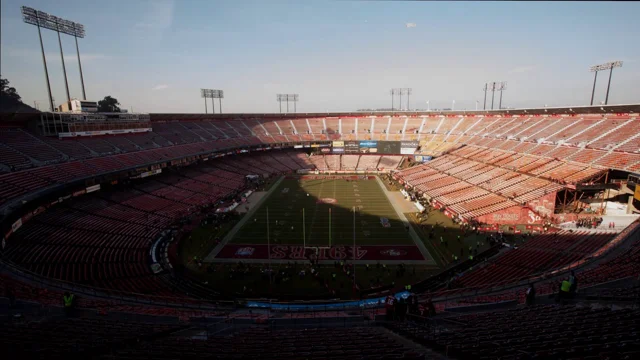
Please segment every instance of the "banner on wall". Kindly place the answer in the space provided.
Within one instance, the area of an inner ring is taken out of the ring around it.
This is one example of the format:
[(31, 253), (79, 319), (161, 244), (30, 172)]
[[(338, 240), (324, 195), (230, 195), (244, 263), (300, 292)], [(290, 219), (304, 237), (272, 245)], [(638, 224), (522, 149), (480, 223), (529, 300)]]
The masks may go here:
[(134, 129), (115, 129), (111, 130), (91, 131), (76, 132), (58, 133), (59, 138), (67, 138), (76, 137), (93, 136), (112, 135), (123, 134), (127, 134), (138, 133), (151, 132), (153, 128), (138, 128)]

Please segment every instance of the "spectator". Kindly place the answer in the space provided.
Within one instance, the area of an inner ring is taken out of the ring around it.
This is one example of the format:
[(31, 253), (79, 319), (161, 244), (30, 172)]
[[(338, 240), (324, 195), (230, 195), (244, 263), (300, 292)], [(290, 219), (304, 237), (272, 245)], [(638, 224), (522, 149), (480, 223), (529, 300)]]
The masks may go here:
[(72, 315), (74, 304), (74, 299), (75, 301), (74, 295), (69, 293), (70, 292), (65, 292), (63, 295), (63, 303), (65, 315), (69, 317), (70, 316)]
[(392, 321), (394, 317), (394, 308), (396, 299), (395, 299), (393, 295), (389, 294), (391, 295), (388, 295), (385, 301), (386, 316), (386, 320), (388, 321)]
[(526, 291), (526, 305), (529, 306), (534, 305), (535, 301), (535, 295), (536, 297), (535, 290), (533, 284), (529, 284), (529, 288)]
[(427, 305), (428, 315), (429, 316), (431, 317), (436, 315), (436, 312), (435, 307), (433, 303), (431, 298), (430, 297), (427, 301)]

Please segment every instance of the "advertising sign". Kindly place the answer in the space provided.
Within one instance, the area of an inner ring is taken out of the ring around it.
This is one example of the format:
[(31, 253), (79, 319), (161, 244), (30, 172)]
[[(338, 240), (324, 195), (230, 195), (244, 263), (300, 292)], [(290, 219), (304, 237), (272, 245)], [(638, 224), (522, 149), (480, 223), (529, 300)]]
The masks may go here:
[(334, 147), (344, 147), (344, 141), (334, 141), (332, 142), (333, 146)]
[(419, 146), (419, 142), (417, 141), (401, 141), (401, 148), (416, 148)]
[[(345, 151), (346, 150), (342, 147), (334, 147), (333, 150), (334, 153), (344, 153)], [(324, 148), (323, 150), (325, 150)]]
[(401, 152), (400, 142), (396, 141), (379, 141), (378, 143), (377, 150), (378, 148), (378, 153), (387, 154), (400, 154)]
[(357, 141), (345, 141), (344, 144), (344, 148), (346, 153), (355, 153), (359, 152), (359, 142)]
[(377, 146), (377, 141), (360, 141), (359, 143), (359, 147), (362, 148), (376, 148)]

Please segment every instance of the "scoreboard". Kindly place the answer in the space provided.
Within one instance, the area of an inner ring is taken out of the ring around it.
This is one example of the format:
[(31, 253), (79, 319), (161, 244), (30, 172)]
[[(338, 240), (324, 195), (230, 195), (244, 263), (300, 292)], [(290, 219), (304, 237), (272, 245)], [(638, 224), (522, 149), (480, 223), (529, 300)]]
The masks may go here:
[(419, 144), (417, 141), (386, 141), (366, 140), (356, 141), (350, 140), (352, 141), (332, 141), (332, 153), (348, 153), (352, 154), (359, 153), (367, 153), (390, 154), (398, 155), (401, 154), (414, 154)]

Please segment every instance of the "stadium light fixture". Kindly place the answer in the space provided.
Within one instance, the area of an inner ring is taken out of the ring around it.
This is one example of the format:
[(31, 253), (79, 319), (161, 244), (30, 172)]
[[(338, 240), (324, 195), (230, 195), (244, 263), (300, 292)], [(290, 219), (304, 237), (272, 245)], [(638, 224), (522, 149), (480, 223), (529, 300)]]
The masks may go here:
[(396, 88), (392, 88), (390, 91), (391, 98), (392, 102), (391, 101), (392, 105), (391, 110), (393, 113), (394, 109), (394, 96), (398, 93), (399, 89)]
[(282, 101), (286, 101), (286, 113), (289, 113), (289, 101), (293, 102), (294, 104), (294, 113), (298, 112), (297, 111), (297, 107), (296, 103), (298, 102), (299, 98), (299, 94), (277, 94), (277, 100), (279, 103), (280, 109), (280, 113), (282, 113), (282, 109), (281, 105)]
[(489, 83), (485, 83), (483, 88), (484, 96), (484, 103), (483, 110), (487, 110), (486, 109), (487, 91), (489, 90)]
[(407, 96), (407, 106), (406, 110), (409, 111), (410, 109), (410, 96), (412, 93), (412, 88), (405, 88), (405, 89)]
[(86, 100), (86, 95), (82, 70), (78, 43), (77, 38), (84, 38), (85, 34), (84, 25), (54, 16), (42, 11), (36, 10), (30, 7), (22, 6), (21, 10), (23, 17), (25, 23), (37, 26), (39, 34), (43, 59), (45, 66), (45, 72), (52, 110), (53, 112), (53, 101), (51, 95), (50, 84), (42, 40), (40, 27), (58, 32), (58, 36), (65, 83), (65, 87), (68, 101), (71, 100), (66, 72), (66, 67), (61, 42), (60, 33), (74, 36), (75, 40), (83, 95), (83, 99)]
[(219, 113), (222, 113), (221, 99), (224, 98), (224, 93), (222, 90), (206, 89), (201, 89), (201, 97), (205, 99), (205, 113), (207, 113), (207, 106), (206, 99), (210, 97), (212, 104), (212, 114), (215, 113), (215, 106), (214, 99), (219, 99)]
[[(212, 106), (214, 105), (212, 94), (213, 89), (201, 89), (201, 96), (204, 100), (205, 108), (205, 114), (209, 113), (208, 112), (207, 105), (207, 98), (211, 98)], [(214, 108), (212, 108), (212, 112), (214, 112)]]
[(502, 104), (502, 95), (503, 91), (507, 89), (507, 82), (504, 81), (502, 82), (497, 83), (497, 87), (496, 90), (501, 92), (500, 93), (499, 108), (500, 109), (502, 109), (501, 102)]
[(594, 82), (592, 90), (592, 93), (590, 105), (592, 106), (593, 104), (594, 97), (598, 71), (610, 70), (609, 77), (606, 94), (605, 101), (605, 105), (608, 104), (608, 99), (610, 88), (612, 73), (613, 69), (617, 67), (622, 67), (624, 61), (615, 61), (597, 65), (590, 67), (590, 71), (595, 73), (594, 78)]

